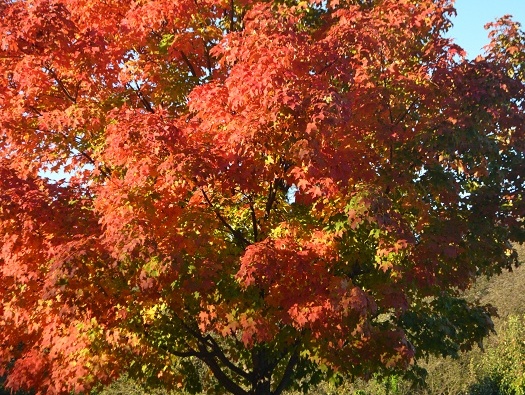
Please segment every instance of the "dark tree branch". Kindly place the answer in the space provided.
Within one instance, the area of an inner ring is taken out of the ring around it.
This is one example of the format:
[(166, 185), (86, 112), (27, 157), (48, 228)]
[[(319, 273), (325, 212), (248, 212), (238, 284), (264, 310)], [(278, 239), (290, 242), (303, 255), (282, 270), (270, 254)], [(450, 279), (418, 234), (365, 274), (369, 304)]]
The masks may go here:
[(143, 93), (139, 90), (136, 91), (137, 95), (143, 104), (147, 112), (148, 111), (149, 113), (153, 113), (155, 112), (151, 104), (146, 98)]
[(28, 106), (28, 108), (34, 112), (37, 116), (38, 117), (44, 116), (43, 115), (38, 108), (37, 108), (33, 106)]
[(416, 103), (416, 100), (413, 100), (409, 106), (404, 112), (404, 113), (399, 116), (393, 123), (395, 124), (393, 125), (397, 125), (404, 120)]
[(234, 0), (230, 0), (230, 9), (231, 7), (230, 14), (230, 26), (229, 31), (232, 32), (233, 32), (235, 27), (234, 23), (235, 15), (235, 8)]
[[(202, 360), (210, 369), (218, 381), (224, 386), (226, 390), (235, 395), (249, 395), (249, 393), (242, 388), (237, 384), (227, 375), (226, 375), (217, 362), (214, 357), (204, 357)], [(202, 353), (207, 353), (206, 346), (200, 344), (199, 349)]]
[(252, 375), (246, 372), (231, 362), (226, 356), (216, 341), (210, 336), (206, 336), (203, 340), (213, 349), (213, 355), (217, 357), (221, 363), (222, 363), (229, 369), (233, 372), (246, 379), (249, 380), (251, 379)]
[(317, 74), (321, 74), (323, 73), (334, 64), (336, 63), (335, 59), (334, 61), (329, 62), (318, 71)]
[[(390, 102), (388, 99), (388, 106), (389, 118), (390, 124), (395, 124), (394, 121), (394, 117), (392, 111), (392, 107)], [(385, 84), (386, 86), (386, 83)]]
[(81, 84), (82, 86), (82, 81), (78, 81), (75, 87), (75, 100), (77, 100), (80, 92)]
[(188, 67), (192, 76), (196, 78), (198, 78), (198, 76), (195, 69), (193, 65), (189, 59), (183, 51), (181, 49), (180, 53), (184, 61)]
[(206, 57), (206, 62), (210, 80), (213, 79), (213, 70), (211, 56), (209, 50), (210, 52), (210, 50), (206, 44), (206, 41), (204, 44), (204, 49)]
[(253, 375), (251, 383), (252, 385), (252, 393), (257, 394), (271, 394), (271, 382), (272, 370), (274, 370), (270, 367), (269, 358), (270, 360), (267, 350), (263, 345), (262, 347), (254, 347), (251, 353), (252, 357), (253, 371)]
[(205, 353), (193, 350), (189, 351), (179, 351), (166, 348), (167, 347), (160, 346), (160, 348), (168, 353), (177, 357), (185, 358), (190, 357), (195, 357), (201, 359), (205, 358), (210, 355)]
[(253, 239), (255, 244), (258, 240), (258, 229), (257, 218), (255, 210), (254, 203), (251, 197), (252, 196), (248, 196), (249, 205), (251, 216), (253, 232)]
[(137, 96), (143, 105), (146, 111), (150, 113), (155, 113), (155, 111), (150, 103), (141, 91), (139, 86), (138, 85), (136, 89), (130, 84), (129, 83), (125, 85), (132, 90), (137, 94)]
[[(192, 357), (196, 357), (205, 363), (210, 369), (218, 381), (222, 385), (231, 393), (235, 395), (248, 395), (248, 392), (243, 389), (230, 378), (222, 369), (215, 358), (221, 359), (219, 355), (215, 351), (209, 352), (207, 347), (208, 345), (203, 337), (199, 335), (198, 337), (199, 343), (198, 345), (199, 351), (191, 349), (187, 351), (172, 350), (162, 346), (160, 348), (166, 352), (177, 357), (185, 358)], [(227, 360), (228, 364), (239, 370), (237, 367)], [(248, 375), (245, 371), (241, 371), (244, 377)], [(144, 336), (149, 337), (147, 332), (143, 330)], [(193, 330), (191, 334), (197, 334)], [(184, 324), (184, 325), (187, 329), (188, 325)], [(233, 371), (230, 366), (226, 366)], [(234, 373), (238, 373), (235, 370)]]
[(96, 163), (96, 162), (90, 155), (83, 151), (78, 151), (80, 155), (86, 158), (92, 165), (96, 166), (96, 167), (105, 178), (109, 178), (110, 176), (109, 172), (108, 172), (100, 165)]
[[(248, 392), (243, 389), (230, 378), (223, 370), (215, 358), (217, 358), (229, 369), (235, 373), (248, 380), (251, 376), (236, 366), (226, 358), (219, 345), (209, 336), (203, 336), (200, 332), (193, 329), (181, 318), (176, 315), (174, 316), (188, 332), (198, 340), (198, 351), (187, 345), (188, 349), (185, 351), (174, 350), (164, 346), (158, 347), (167, 353), (181, 358), (196, 357), (205, 363), (210, 369), (220, 384), (224, 386), (231, 393), (237, 395), (248, 395)], [(147, 330), (142, 330), (143, 335), (147, 338), (151, 338)], [(212, 348), (211, 352), (208, 348)]]
[(72, 103), (76, 104), (77, 100), (78, 91), (80, 86), (80, 84), (77, 85), (77, 90), (76, 95), (72, 95), (71, 93), (60, 78), (58, 76), (51, 66), (44, 66), (44, 68), (52, 77), (57, 84), (59, 88)]
[(292, 378), (294, 369), (299, 361), (299, 342), (295, 347), (285, 369), (282, 377), (280, 382), (276, 388), (272, 393), (272, 395), (280, 395), (289, 385)]
[[(76, 147), (75, 149), (79, 154), (85, 158), (93, 165), (97, 168), (104, 177), (109, 178), (110, 174), (101, 167), (103, 166), (98, 165), (96, 161), (87, 153), (85, 151), (79, 150)], [(67, 141), (68, 137), (67, 134), (63, 132), (59, 132)]]
[(265, 220), (269, 219), (272, 207), (275, 201), (277, 192), (277, 185), (278, 179), (276, 179), (272, 184), (271, 182), (268, 193), (268, 197), (265, 208), (265, 213), (264, 218)]
[[(194, 329), (190, 326), (181, 318), (176, 315), (175, 316), (181, 324), (200, 344), (202, 346), (206, 349), (206, 355), (209, 357), (217, 357), (221, 363), (222, 363), (229, 369), (233, 372), (246, 379), (250, 379), (251, 375), (240, 368), (231, 362), (226, 356), (219, 345), (210, 335), (204, 336), (198, 331)], [(212, 349), (212, 351), (208, 351), (208, 347)], [(202, 359), (201, 356), (194, 355), (198, 357)]]
[[(171, 355), (182, 358), (195, 357), (203, 360), (204, 358), (212, 356), (212, 354), (208, 352), (203, 352), (195, 350), (184, 341), (186, 347), (187, 347), (186, 351), (182, 351), (173, 349), (166, 346), (160, 345), (159, 344), (158, 348)], [(136, 325), (135, 328), (140, 331), (149, 342), (152, 337), (149, 332), (146, 328), (142, 326)], [(185, 327), (186, 327), (183, 321), (181, 321)], [(177, 317), (179, 320), (181, 319)]]
[(216, 209), (208, 196), (203, 188), (199, 188), (209, 206), (214, 212), (216, 216), (219, 220), (229, 231), (243, 246), (247, 246), (251, 244), (242, 234), (242, 233), (232, 227), (225, 219), (217, 208)]
[[(96, 162), (89, 154), (84, 151), (78, 150), (76, 147), (75, 149), (79, 154), (85, 158), (93, 165), (98, 168), (99, 171), (108, 179), (110, 174), (106, 171), (99, 165)], [(28, 108), (33, 111), (36, 115), (38, 117), (44, 116), (43, 115), (39, 109), (33, 106), (29, 106)], [(67, 140), (69, 138), (66, 133), (62, 132), (58, 132)], [(78, 142), (76, 139), (75, 140)]]

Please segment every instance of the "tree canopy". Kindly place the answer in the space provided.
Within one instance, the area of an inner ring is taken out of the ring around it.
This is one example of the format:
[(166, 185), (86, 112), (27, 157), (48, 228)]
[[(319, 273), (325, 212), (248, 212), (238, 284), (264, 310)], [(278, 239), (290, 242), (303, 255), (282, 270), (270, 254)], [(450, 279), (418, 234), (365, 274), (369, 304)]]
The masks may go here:
[[(10, 388), (32, 388), (47, 394), (81, 392), (126, 372), (150, 383), (198, 391), (206, 384), (234, 394), (280, 394), (283, 390), (341, 377), (368, 377), (375, 372), (412, 369), (427, 354), (453, 355), (481, 341), (491, 329), (491, 308), (463, 300), (460, 293), (480, 275), (492, 275), (517, 263), (511, 242), (525, 242), (525, 70), (525, 33), (507, 16), (490, 26), (491, 43), (485, 55), (469, 62), (454, 41), (445, 37), (454, 11), (452, 0), (1, 0), (0, 7), (0, 370)], [(45, 178), (48, 173), (65, 174), (61, 180)]]

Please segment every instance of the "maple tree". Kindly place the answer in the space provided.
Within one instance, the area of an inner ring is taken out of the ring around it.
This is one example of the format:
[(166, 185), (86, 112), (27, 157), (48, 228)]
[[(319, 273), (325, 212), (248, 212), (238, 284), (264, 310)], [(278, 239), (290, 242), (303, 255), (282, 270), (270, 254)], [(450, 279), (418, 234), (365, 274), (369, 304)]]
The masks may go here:
[[(463, 300), (460, 293), (480, 275), (492, 275), (517, 263), (511, 242), (524, 242), (525, 114), (525, 35), (508, 16), (493, 24), (487, 54), (469, 62), (460, 47), (444, 36), (455, 8), (450, 0), (328, 0), (324, 1), (192, 0), (3, 0), (0, 4), (0, 324), (0, 372), (10, 389), (31, 388), (50, 394), (81, 392), (126, 372), (150, 382), (195, 391), (202, 389), (201, 379), (233, 394), (278, 394), (288, 387), (305, 388), (321, 380), (350, 376), (368, 377), (376, 371), (407, 370), (428, 354), (454, 355), (480, 341), (491, 329), (491, 308)], [(59, 180), (45, 178), (45, 171), (68, 175)]]

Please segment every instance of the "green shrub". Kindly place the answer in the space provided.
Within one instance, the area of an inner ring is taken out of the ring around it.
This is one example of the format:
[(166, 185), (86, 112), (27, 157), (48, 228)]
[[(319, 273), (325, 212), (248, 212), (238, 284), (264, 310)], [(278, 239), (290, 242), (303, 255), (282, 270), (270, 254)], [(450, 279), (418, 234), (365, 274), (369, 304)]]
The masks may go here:
[(509, 317), (502, 327), (493, 345), (486, 352), (478, 363), (474, 367), (478, 377), (478, 382), (471, 387), (470, 395), (525, 395), (525, 316), (514, 316)]

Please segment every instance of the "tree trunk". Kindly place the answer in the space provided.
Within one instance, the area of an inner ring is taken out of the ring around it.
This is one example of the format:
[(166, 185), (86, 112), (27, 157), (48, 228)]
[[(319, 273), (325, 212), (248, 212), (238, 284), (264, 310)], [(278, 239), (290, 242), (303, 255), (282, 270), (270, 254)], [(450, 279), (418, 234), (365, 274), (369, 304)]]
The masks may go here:
[(256, 348), (252, 351), (253, 371), (254, 373), (252, 383), (252, 391), (249, 392), (254, 395), (271, 395), (271, 380), (272, 370), (274, 370), (270, 368), (270, 362), (268, 359), (268, 353), (266, 349), (262, 348)]

